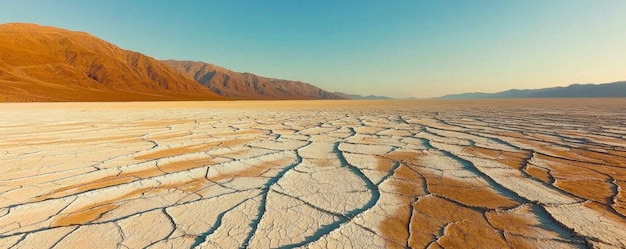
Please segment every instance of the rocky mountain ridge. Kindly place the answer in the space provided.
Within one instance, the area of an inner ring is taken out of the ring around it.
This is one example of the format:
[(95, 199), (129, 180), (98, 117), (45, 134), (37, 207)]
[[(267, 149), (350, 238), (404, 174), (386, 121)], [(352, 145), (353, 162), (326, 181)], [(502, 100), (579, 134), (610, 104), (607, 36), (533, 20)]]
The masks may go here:
[(218, 99), (217, 95), (199, 84), (181, 75), (171, 68), (148, 56), (135, 52), (122, 49), (87, 33), (70, 31), (58, 28), (41, 26), (33, 24), (12, 23), (0, 25), (0, 101), (114, 101), (137, 100), (183, 100), (192, 99), (203, 100)]
[(263, 99), (341, 99), (344, 98), (334, 93), (329, 92), (310, 84), (298, 81), (277, 79), (259, 76), (249, 73), (243, 73), (235, 72), (225, 68), (203, 62), (168, 60), (162, 60), (163, 63), (173, 68), (180, 73), (198, 82), (219, 95), (227, 97), (240, 98)]

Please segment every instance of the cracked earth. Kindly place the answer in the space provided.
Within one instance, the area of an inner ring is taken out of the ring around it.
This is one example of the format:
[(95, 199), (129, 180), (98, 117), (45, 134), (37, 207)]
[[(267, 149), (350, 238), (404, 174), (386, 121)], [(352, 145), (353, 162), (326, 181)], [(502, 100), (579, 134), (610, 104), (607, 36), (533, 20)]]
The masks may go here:
[(608, 100), (410, 101), (317, 101), (221, 102), (1, 104), (0, 112), (0, 248), (485, 248), (626, 248), (626, 100)]

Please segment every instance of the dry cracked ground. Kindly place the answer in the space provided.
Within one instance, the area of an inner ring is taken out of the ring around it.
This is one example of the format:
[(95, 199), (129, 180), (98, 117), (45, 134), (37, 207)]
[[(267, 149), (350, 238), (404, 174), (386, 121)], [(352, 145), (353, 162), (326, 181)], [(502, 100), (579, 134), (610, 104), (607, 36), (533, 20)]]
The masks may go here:
[(0, 248), (590, 248), (626, 248), (626, 100), (600, 100), (431, 101), (316, 101), (222, 102), (0, 104)]

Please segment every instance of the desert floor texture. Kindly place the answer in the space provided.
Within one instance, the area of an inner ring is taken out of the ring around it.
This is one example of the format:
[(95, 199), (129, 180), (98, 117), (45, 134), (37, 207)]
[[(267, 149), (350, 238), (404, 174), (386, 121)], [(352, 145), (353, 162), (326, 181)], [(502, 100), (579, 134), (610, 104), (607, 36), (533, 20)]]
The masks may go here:
[(626, 248), (626, 99), (524, 100), (438, 101), (254, 101), (218, 102), (86, 103), (32, 103), (0, 104), (0, 248), (485, 248)]

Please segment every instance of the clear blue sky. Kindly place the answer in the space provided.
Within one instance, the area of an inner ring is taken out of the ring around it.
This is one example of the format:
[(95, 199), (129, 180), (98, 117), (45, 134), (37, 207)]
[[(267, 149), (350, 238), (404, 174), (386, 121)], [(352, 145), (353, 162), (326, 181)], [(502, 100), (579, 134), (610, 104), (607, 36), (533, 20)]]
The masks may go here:
[(362, 94), (373, 94), (397, 97), (429, 97), (452, 93), (482, 91), (491, 92), (517, 88), (535, 88), (582, 83), (603, 83), (626, 79), (626, 0), (590, 0), (470, 1), (428, 0), (392, 1), (238, 1), (234, 0), (212, 1), (119, 0), (111, 1), (72, 0), (22, 1), (0, 0), (0, 23), (15, 22), (29, 22), (88, 32), (128, 50), (134, 50), (156, 58), (204, 61), (242, 72), (251, 72), (259, 75), (308, 82), (328, 90)]

